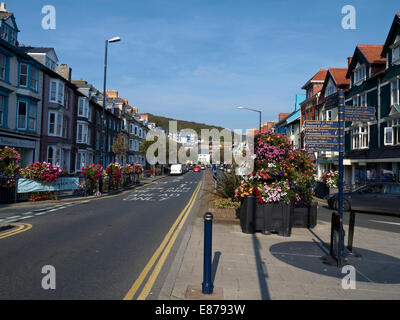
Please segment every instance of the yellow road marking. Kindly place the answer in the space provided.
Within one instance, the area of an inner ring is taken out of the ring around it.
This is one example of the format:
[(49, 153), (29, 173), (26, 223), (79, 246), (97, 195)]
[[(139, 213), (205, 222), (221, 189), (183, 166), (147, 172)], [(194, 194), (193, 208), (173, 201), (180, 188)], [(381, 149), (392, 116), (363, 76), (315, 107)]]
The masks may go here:
[(27, 231), (32, 228), (32, 224), (16, 223), (15, 224), (11, 224), (11, 225), (16, 227), (17, 228), (0, 234), (0, 239), (2, 239), (21, 233)]
[(194, 200), (199, 192), (197, 189), (196, 195), (190, 206), (186, 212), (185, 216), (182, 219), (178, 227), (175, 231), (168, 245), (161, 256), (158, 262), (143, 289), (139, 296), (138, 295), (138, 300), (145, 300), (149, 294), (168, 256), (174, 243), (175, 243), (176, 239), (180, 232), (195, 202)]
[(167, 244), (174, 230), (197, 194), (200, 189), (201, 181), (200, 181), (190, 199), (188, 203), (179, 215), (178, 217), (165, 237), (162, 242), (144, 268), (135, 282), (123, 299), (124, 300), (132, 300), (142, 283), (162, 252)]

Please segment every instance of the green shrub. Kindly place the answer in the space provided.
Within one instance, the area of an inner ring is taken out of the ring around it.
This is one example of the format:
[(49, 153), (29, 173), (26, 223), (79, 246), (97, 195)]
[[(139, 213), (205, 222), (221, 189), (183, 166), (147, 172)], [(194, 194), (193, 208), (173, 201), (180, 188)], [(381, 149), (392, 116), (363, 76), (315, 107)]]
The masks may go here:
[(235, 190), (240, 186), (241, 182), (241, 178), (240, 176), (235, 174), (235, 170), (231, 170), (233, 171), (229, 173), (227, 172), (223, 172), (219, 175), (218, 176), (216, 186), (216, 191), (215, 193), (217, 197), (228, 199), (233, 199), (235, 196)]
[(213, 200), (213, 205), (215, 208), (222, 209), (238, 209), (240, 206), (240, 202), (235, 202), (230, 198), (218, 198)]

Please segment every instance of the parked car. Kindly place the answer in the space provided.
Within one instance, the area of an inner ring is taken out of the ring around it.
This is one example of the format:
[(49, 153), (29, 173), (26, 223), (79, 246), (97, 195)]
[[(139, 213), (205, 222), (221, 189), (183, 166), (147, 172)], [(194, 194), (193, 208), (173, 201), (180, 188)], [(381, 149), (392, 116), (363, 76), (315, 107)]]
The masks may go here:
[(184, 168), (182, 164), (173, 164), (172, 166), (171, 164), (170, 175), (180, 175), (184, 173)]
[(200, 168), (201, 170), (205, 170), (206, 169), (205, 165), (201, 165)]
[[(352, 210), (356, 211), (360, 211), (395, 214), (400, 215), (400, 184), (396, 183), (376, 183), (363, 186), (351, 192), (347, 192), (343, 194), (343, 210), (348, 211)], [(328, 199), (328, 204), (330, 209), (338, 210), (338, 194), (335, 194)]]
[(200, 167), (196, 166), (193, 167), (193, 172), (200, 172), (201, 171)]

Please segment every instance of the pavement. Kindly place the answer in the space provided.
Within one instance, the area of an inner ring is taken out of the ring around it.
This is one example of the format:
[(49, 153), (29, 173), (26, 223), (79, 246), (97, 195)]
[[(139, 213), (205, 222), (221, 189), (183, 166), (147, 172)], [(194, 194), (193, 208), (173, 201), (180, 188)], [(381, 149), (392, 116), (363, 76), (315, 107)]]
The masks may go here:
[[(400, 299), (400, 233), (371, 228), (355, 226), (354, 249), (362, 257), (348, 257), (348, 264), (354, 267), (355, 275), (355, 288), (348, 288), (346, 277), (350, 271), (322, 263), (321, 257), (328, 255), (330, 238), (330, 222), (324, 221), (328, 214), (328, 210), (320, 205), (319, 212), (323, 219), (319, 219), (317, 226), (313, 230), (297, 228), (292, 229), (292, 236), (287, 238), (276, 235), (250, 234), (243, 234), (239, 225), (213, 222), (212, 253), (212, 275), (214, 286), (214, 295), (203, 295), (200, 290), (203, 279), (203, 233), (204, 221), (199, 213), (193, 221), (193, 225), (189, 228), (177, 256), (175, 268), (168, 276), (166, 282), (170, 284), (162, 292), (158, 299), (183, 300), (249, 300), (348, 299), (373, 300), (382, 299)], [(347, 234), (347, 223), (345, 229)]]

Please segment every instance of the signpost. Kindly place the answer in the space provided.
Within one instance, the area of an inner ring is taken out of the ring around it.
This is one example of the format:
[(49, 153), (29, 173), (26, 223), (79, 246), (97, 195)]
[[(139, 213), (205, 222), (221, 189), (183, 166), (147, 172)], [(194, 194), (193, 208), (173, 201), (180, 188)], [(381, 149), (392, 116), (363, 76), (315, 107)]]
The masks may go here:
[(335, 264), (339, 267), (341, 267), (345, 257), (344, 242), (343, 215), (343, 180), (344, 170), (343, 166), (344, 144), (344, 121), (361, 121), (366, 122), (375, 120), (375, 107), (353, 106), (344, 106), (345, 98), (343, 90), (339, 90), (337, 94), (332, 95), (326, 98), (325, 103), (325, 108), (338, 108), (338, 121), (327, 121), (309, 120), (305, 121), (305, 144), (306, 150), (314, 152), (321, 151), (339, 152), (339, 168), (338, 203), (338, 214), (334, 213), (332, 217), (331, 244), (331, 249), (330, 256), (324, 257), (325, 263), (331, 264)]

